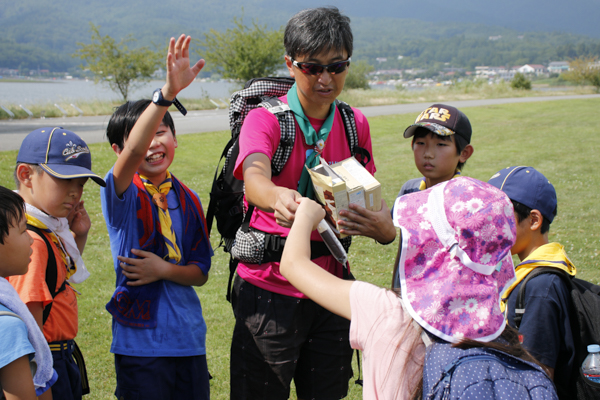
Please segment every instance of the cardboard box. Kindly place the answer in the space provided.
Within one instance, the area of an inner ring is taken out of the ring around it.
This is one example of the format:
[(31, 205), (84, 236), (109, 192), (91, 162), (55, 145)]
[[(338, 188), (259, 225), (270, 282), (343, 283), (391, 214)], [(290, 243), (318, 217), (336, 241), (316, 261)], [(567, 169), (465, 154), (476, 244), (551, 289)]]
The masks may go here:
[(381, 207), (381, 185), (353, 156), (330, 167), (345, 181), (350, 204), (357, 204), (371, 211), (380, 211)]
[(379, 211), (381, 207), (381, 188), (379, 182), (353, 157), (330, 166), (321, 157), (321, 164), (309, 170), (317, 201), (323, 204), (327, 214), (326, 219), (337, 231), (341, 238), (347, 236), (339, 234), (339, 227), (338, 222), (340, 218), (339, 211), (344, 210), (349, 210), (349, 204), (357, 204), (372, 211)]

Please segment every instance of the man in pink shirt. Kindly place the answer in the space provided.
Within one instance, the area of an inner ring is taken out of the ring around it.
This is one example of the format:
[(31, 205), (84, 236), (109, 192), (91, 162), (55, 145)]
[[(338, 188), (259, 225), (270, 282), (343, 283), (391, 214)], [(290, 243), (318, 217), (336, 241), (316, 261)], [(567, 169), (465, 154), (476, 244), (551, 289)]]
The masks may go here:
[[(304, 167), (314, 165), (319, 155), (332, 164), (352, 156), (339, 110), (334, 102), (343, 89), (353, 47), (350, 20), (333, 7), (303, 10), (290, 19), (285, 30), (286, 65), (296, 82), (287, 95), (279, 98), (290, 107), (296, 122), (295, 140), (289, 159), (278, 175), (271, 170), (271, 160), (280, 142), (280, 125), (274, 114), (261, 106), (250, 112), (246, 118), (240, 134), (240, 150), (234, 174), (245, 183), (245, 201), (254, 208), (249, 222), (250, 230), (267, 233), (270, 245), (259, 263), (239, 262), (232, 300), (236, 320), (231, 349), (231, 399), (288, 399), (291, 382), (294, 378), (298, 399), (338, 399), (346, 396), (350, 377), (352, 352), (349, 343), (349, 321), (331, 313), (310, 300), (290, 284), (279, 272), (279, 260), (300, 199), (312, 196), (312, 185)], [(351, 275), (345, 266), (337, 262), (326, 249), (316, 230), (311, 237), (313, 262), (335, 276), (348, 279)], [(363, 114), (354, 108), (359, 146), (372, 153), (369, 125)], [(375, 163), (371, 159), (366, 166), (368, 172), (375, 173)]]

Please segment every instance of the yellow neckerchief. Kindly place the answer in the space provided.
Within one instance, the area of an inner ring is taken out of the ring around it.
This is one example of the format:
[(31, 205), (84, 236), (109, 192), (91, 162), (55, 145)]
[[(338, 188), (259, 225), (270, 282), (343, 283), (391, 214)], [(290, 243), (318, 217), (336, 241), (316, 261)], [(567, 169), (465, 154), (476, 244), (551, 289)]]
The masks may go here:
[(507, 300), (513, 289), (533, 270), (538, 267), (551, 267), (560, 269), (565, 271), (574, 277), (576, 273), (576, 268), (567, 255), (563, 246), (558, 243), (554, 242), (542, 246), (533, 251), (529, 256), (518, 265), (515, 270), (516, 274), (516, 281), (506, 289), (501, 300), (501, 310), (504, 312)]
[[(31, 225), (42, 230), (47, 233), (48, 233), (51, 239), (55, 244), (60, 253), (60, 256), (67, 270), (67, 279), (71, 277), (76, 271), (76, 268), (73, 267), (70, 261), (70, 258), (67, 254), (61, 242), (59, 237), (42, 222), (38, 219), (26, 213), (27, 224)], [(48, 254), (48, 258), (52, 256), (52, 254)]]
[(140, 175), (140, 177), (147, 191), (152, 197), (153, 202), (158, 208), (159, 220), (162, 232), (168, 251), (169, 260), (174, 260), (177, 264), (181, 259), (181, 252), (177, 245), (175, 232), (172, 227), (172, 221), (170, 216), (166, 197), (172, 186), (171, 173), (167, 171), (166, 179), (160, 184), (158, 188), (144, 176)]
[[(427, 189), (426, 184), (426, 180), (424, 176), (421, 182), (420, 181), (419, 191), (421, 191)], [(460, 176), (461, 175), (461, 171), (457, 171), (453, 177), (450, 179), (453, 179)]]

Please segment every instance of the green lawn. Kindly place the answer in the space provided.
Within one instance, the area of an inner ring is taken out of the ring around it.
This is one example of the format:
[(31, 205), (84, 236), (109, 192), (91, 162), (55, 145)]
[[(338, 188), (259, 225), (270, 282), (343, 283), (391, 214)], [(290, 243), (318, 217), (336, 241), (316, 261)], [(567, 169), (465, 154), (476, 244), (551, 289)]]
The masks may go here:
[[(550, 240), (561, 242), (577, 267), (579, 276), (596, 283), (600, 280), (599, 247), (600, 234), (597, 225), (600, 209), (598, 202), (600, 182), (600, 136), (596, 119), (600, 99), (587, 99), (504, 105), (462, 109), (470, 118), (474, 131), (472, 143), (476, 151), (466, 165), (463, 173), (485, 181), (499, 169), (513, 165), (532, 165), (546, 175), (556, 187), (559, 201), (558, 215), (551, 227)], [(84, 257), (92, 276), (77, 288), (83, 293), (80, 299), (80, 326), (78, 341), (86, 359), (92, 392), (87, 399), (110, 399), (114, 390), (114, 373), (113, 358), (109, 351), (111, 339), (111, 320), (104, 307), (114, 289), (114, 277), (108, 237), (101, 212), (98, 186), (91, 182), (85, 185), (84, 199), (93, 223)], [(209, 369), (214, 378), (211, 382), (213, 399), (227, 399), (229, 391), (229, 346), (233, 323), (231, 308), (225, 297), (228, 274), (228, 256), (216, 248), (209, 282), (197, 291), (202, 301), (208, 328), (207, 343)], [(411, 155), (410, 140), (402, 138), (402, 132), (414, 119), (416, 115), (401, 115), (370, 118), (374, 157), (378, 170), (376, 176), (382, 184), (384, 198), (390, 206), (402, 184), (408, 179), (419, 176)], [(208, 203), (208, 194), (216, 163), (229, 136), (228, 131), (181, 136), (172, 172), (199, 193), (206, 209)], [(349, 256), (356, 278), (389, 287), (397, 243), (387, 246), (378, 245), (372, 240), (357, 238)], [(105, 175), (116, 158), (108, 143), (91, 145), (95, 172)], [(0, 184), (14, 189), (12, 177), (17, 151), (0, 153)], [(351, 384), (350, 399), (362, 399), (360, 387)], [(218, 246), (219, 238), (216, 230), (213, 234), (213, 244)]]

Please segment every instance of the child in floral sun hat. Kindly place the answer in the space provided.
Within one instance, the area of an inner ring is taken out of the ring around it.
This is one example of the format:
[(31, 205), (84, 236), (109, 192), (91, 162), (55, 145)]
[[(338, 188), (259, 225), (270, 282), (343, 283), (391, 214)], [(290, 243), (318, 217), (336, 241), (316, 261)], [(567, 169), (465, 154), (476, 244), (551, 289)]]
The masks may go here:
[[(395, 291), (383, 289), (366, 282), (342, 280), (324, 271), (310, 260), (310, 235), (325, 214), (321, 206), (307, 199), (301, 200), (284, 250), (280, 271), (297, 289), (321, 306), (351, 321), (350, 342), (353, 348), (362, 350), (364, 382), (363, 399), (412, 399), (421, 397), (420, 393), (432, 396), (450, 362), (476, 352), (493, 354), (477, 365), (468, 363), (468, 380), (477, 382), (463, 391), (476, 398), (507, 399), (521, 394), (533, 385), (549, 399), (556, 399), (554, 386), (541, 367), (521, 346), (514, 330), (507, 326), (500, 310), (500, 299), (503, 291), (516, 278), (510, 252), (516, 236), (513, 207), (505, 194), (488, 184), (466, 177), (443, 182), (431, 188), (396, 199), (393, 220), (401, 230), (401, 240), (396, 266), (401, 288), (401, 296)], [(510, 371), (504, 367), (506, 360), (522, 367)], [(502, 371), (504, 382), (498, 382), (497, 371)], [(445, 387), (455, 385), (452, 379)], [(463, 385), (463, 380), (451, 390)]]
[(510, 250), (516, 238), (515, 223), (512, 206), (506, 195), (487, 184), (467, 177), (438, 184), (431, 189), (398, 198), (394, 210), (394, 222), (402, 231), (401, 251), (397, 268), (406, 309), (423, 328), (434, 335), (449, 342), (456, 342), (464, 337), (486, 342), (494, 339), (502, 333), (505, 323), (499, 301), (501, 293), (516, 278)]

